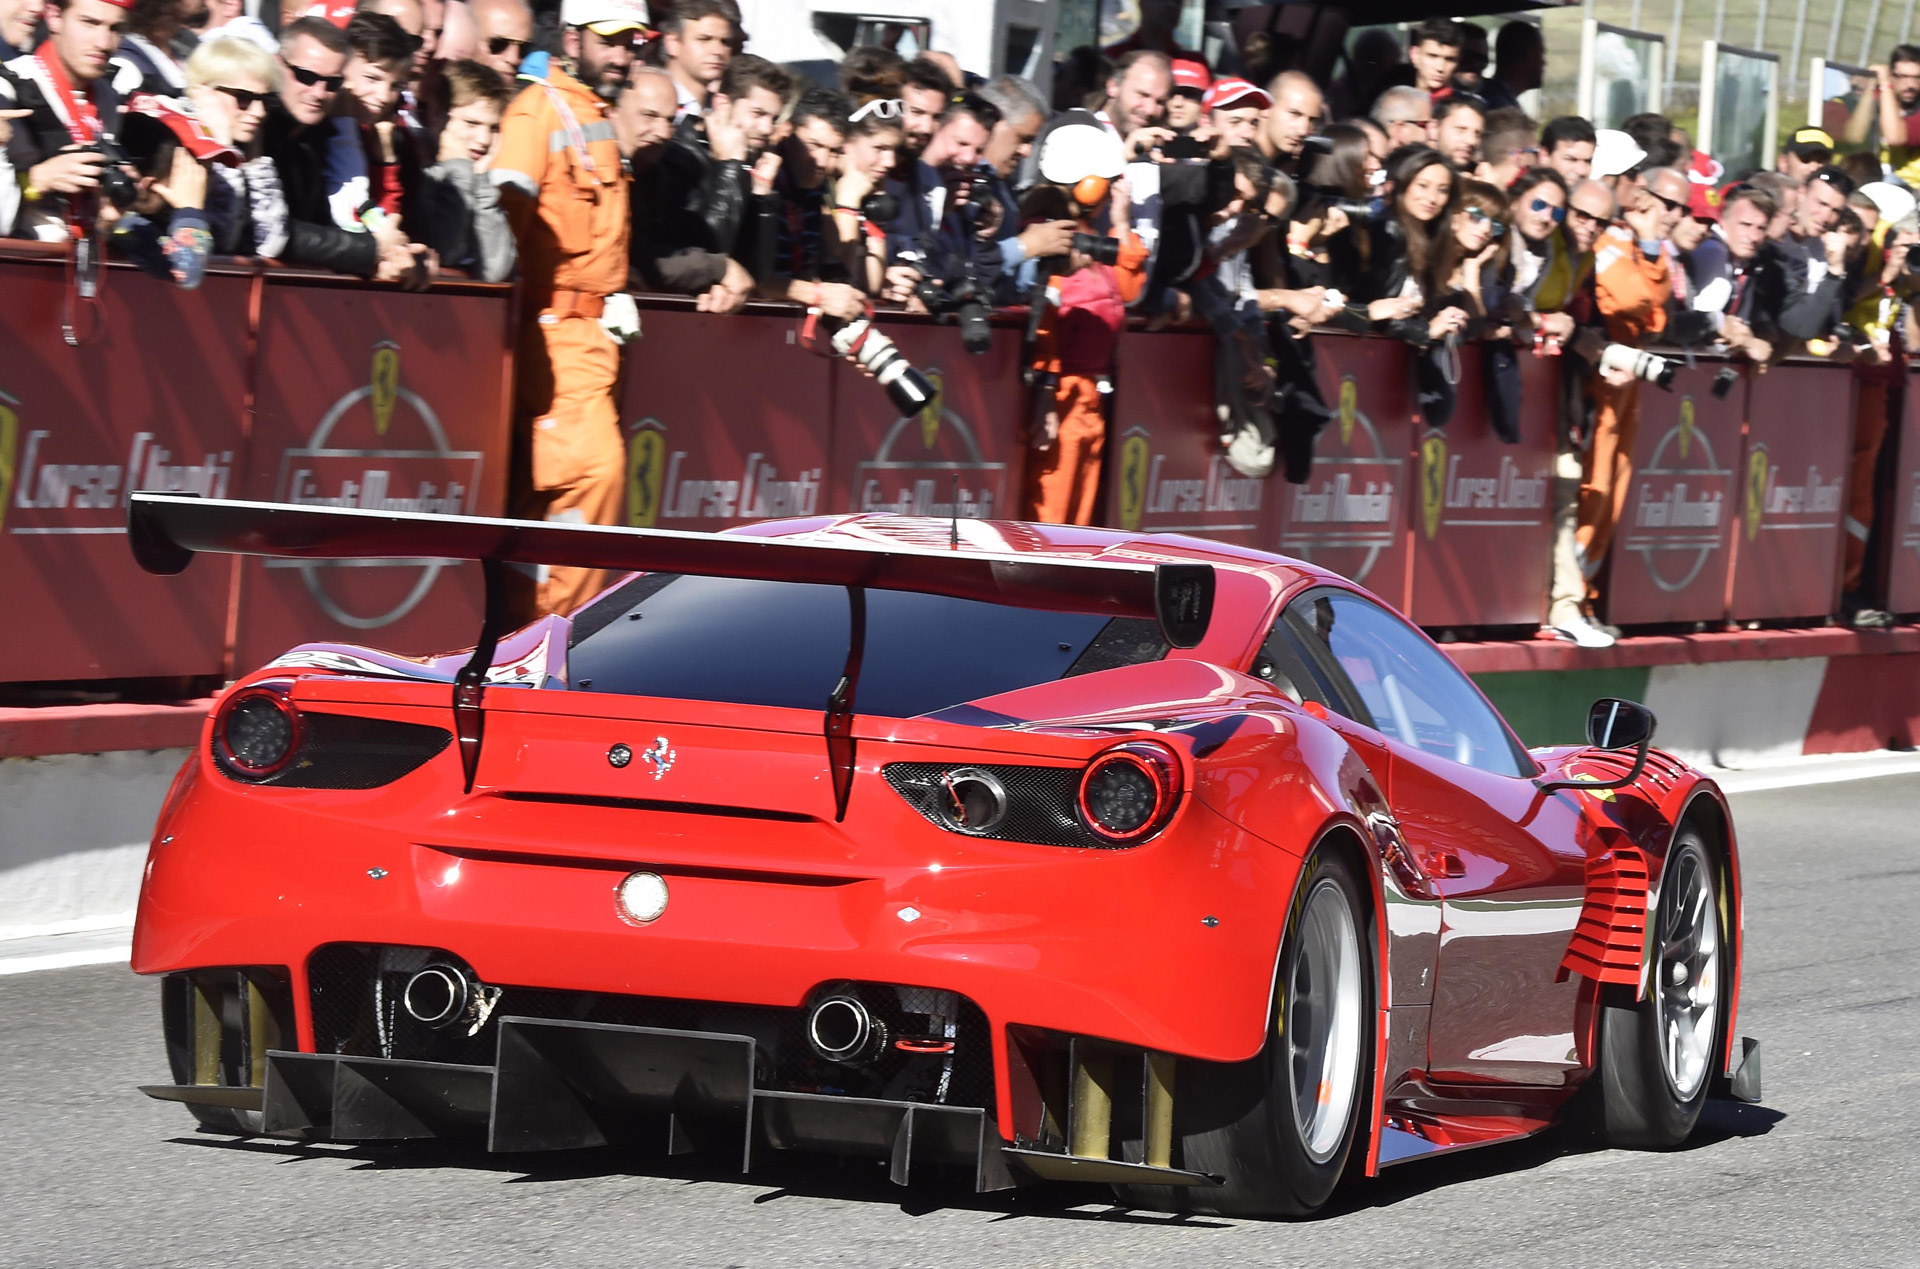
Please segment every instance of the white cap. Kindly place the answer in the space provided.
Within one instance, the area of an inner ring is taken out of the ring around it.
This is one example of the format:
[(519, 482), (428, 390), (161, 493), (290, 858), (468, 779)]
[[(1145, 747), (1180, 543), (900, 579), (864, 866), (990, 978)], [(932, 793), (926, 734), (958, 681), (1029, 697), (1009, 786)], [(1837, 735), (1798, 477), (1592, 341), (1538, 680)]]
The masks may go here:
[(1087, 177), (1117, 178), (1125, 169), (1125, 158), (1120, 137), (1087, 115), (1085, 122), (1073, 118), (1052, 128), (1044, 138), (1038, 164), (1041, 177), (1052, 184), (1070, 186)]
[(1875, 181), (1861, 185), (1858, 190), (1871, 199), (1884, 221), (1897, 222), (1904, 219), (1916, 209), (1916, 196), (1906, 188), (1884, 181)]
[(645, 0), (563, 0), (561, 11), (561, 24), (570, 27), (588, 26), (603, 36), (610, 36), (624, 31), (648, 29), (650, 17)]
[(1604, 179), (1625, 174), (1647, 157), (1646, 152), (1626, 132), (1610, 129), (1597, 130), (1591, 170), (1593, 179)]

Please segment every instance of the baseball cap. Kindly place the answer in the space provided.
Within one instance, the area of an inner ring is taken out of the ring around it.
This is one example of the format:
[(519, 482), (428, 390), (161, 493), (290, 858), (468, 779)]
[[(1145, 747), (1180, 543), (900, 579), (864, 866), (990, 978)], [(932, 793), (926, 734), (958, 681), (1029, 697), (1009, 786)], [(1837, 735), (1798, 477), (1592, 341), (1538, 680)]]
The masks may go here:
[(1125, 170), (1126, 160), (1119, 137), (1088, 112), (1074, 111), (1062, 117), (1062, 121), (1051, 128), (1042, 141), (1038, 167), (1042, 179), (1057, 185), (1070, 186), (1087, 177), (1116, 178)]
[(1183, 89), (1203, 93), (1210, 87), (1211, 75), (1204, 63), (1186, 58), (1175, 58), (1172, 62), (1172, 75), (1174, 91), (1178, 91)]
[(220, 143), (196, 116), (187, 101), (141, 93), (133, 96), (124, 106), (121, 128), (122, 141), (131, 149), (145, 151), (133, 135), (143, 128), (163, 127), (198, 160), (205, 162), (238, 167), (244, 160), (238, 150)]
[(1243, 78), (1235, 77), (1225, 77), (1215, 82), (1207, 91), (1202, 100), (1203, 108), (1209, 110), (1234, 108), (1249, 105), (1255, 105), (1262, 109), (1270, 108), (1273, 102), (1267, 93)]
[(561, 23), (569, 27), (589, 27), (601, 36), (611, 36), (625, 31), (649, 29), (650, 14), (645, 0), (562, 0)]
[(1803, 161), (1815, 161), (1824, 163), (1830, 160), (1836, 147), (1830, 134), (1818, 127), (1804, 127), (1794, 131), (1786, 149)]
[(357, 4), (352, 0), (318, 0), (300, 12), (299, 17), (318, 17), (343, 30), (357, 11)]
[(1872, 181), (1859, 186), (1859, 191), (1872, 200), (1882, 219), (1891, 222), (1896, 222), (1904, 219), (1916, 209), (1916, 196), (1904, 187), (1885, 181)]
[(1596, 144), (1592, 161), (1591, 174), (1594, 179), (1604, 179), (1621, 175), (1629, 171), (1646, 158), (1646, 152), (1625, 132), (1612, 129), (1601, 129), (1596, 132)]

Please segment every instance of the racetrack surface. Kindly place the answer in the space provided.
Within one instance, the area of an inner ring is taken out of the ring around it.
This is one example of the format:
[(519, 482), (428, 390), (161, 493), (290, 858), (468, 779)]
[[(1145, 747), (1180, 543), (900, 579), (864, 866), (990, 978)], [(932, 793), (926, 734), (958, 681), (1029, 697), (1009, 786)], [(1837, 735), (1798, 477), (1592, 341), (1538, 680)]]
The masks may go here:
[(57, 970), (0, 979), (0, 1266), (118, 1265), (589, 1266), (910, 1266), (1319, 1265), (1626, 1266), (1912, 1266), (1920, 1263), (1920, 1065), (1920, 936), (1920, 774), (1734, 796), (1747, 880), (1747, 959), (1741, 1030), (1764, 1041), (1765, 1106), (1712, 1105), (1690, 1149), (1662, 1155), (1591, 1151), (1562, 1136), (1397, 1166), (1342, 1195), (1322, 1219), (1286, 1224), (1126, 1213), (1097, 1191), (1058, 1189), (987, 1195), (889, 1185), (880, 1167), (809, 1160), (744, 1179), (598, 1152), (510, 1158), (419, 1144), (360, 1150), (198, 1134), (184, 1109), (143, 1099), (133, 1085), (166, 1080), (156, 985), (115, 966)]

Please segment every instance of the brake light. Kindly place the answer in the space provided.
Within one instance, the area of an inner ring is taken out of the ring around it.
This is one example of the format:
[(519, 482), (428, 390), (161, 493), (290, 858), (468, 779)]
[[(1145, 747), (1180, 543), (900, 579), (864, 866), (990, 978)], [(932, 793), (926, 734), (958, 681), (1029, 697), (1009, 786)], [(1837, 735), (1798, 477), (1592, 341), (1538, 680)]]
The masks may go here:
[(233, 694), (223, 706), (214, 731), (218, 755), (234, 774), (247, 779), (266, 779), (285, 767), (297, 750), (301, 727), (299, 712), (281, 691), (265, 686), (253, 686)]
[(1100, 753), (1087, 767), (1079, 785), (1078, 806), (1083, 821), (1096, 835), (1111, 842), (1129, 844), (1142, 841), (1163, 829), (1177, 808), (1181, 787), (1180, 766), (1176, 755), (1164, 745), (1149, 741), (1130, 741)]

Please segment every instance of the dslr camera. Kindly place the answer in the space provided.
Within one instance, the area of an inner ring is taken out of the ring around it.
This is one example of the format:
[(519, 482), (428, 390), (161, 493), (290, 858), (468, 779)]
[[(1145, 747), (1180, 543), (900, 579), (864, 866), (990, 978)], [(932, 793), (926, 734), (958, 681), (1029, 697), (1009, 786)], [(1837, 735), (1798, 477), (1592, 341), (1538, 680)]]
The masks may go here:
[(992, 337), (987, 300), (972, 277), (968, 276), (949, 286), (931, 277), (923, 277), (914, 289), (914, 294), (930, 313), (941, 316), (952, 315), (959, 326), (963, 345), (968, 353), (976, 355), (986, 354), (990, 350)]
[(839, 325), (832, 330), (829, 341), (832, 352), (855, 362), (872, 375), (889, 396), (901, 417), (910, 416), (925, 407), (936, 395), (931, 382), (906, 359), (891, 339), (880, 332), (871, 317)]
[(1665, 391), (1672, 391), (1672, 383), (1679, 364), (1674, 361), (1624, 344), (1608, 343), (1602, 353), (1599, 364), (1601, 369), (1625, 370), (1635, 378), (1651, 383)]

